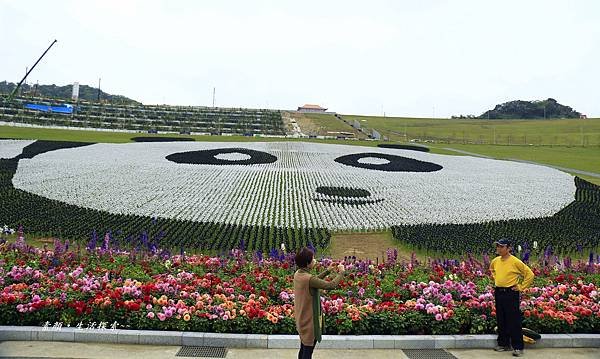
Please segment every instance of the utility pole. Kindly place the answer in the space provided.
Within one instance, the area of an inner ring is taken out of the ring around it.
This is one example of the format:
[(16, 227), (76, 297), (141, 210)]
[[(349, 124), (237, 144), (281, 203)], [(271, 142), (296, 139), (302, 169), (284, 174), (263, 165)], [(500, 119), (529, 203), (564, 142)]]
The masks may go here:
[(215, 95), (216, 89), (217, 88), (213, 87), (212, 105), (213, 109), (215, 106)]
[(100, 91), (101, 83), (101, 78), (99, 78), (98, 85), (97, 97), (97, 101), (100, 102), (101, 96), (101, 89)]
[(546, 104), (544, 101), (544, 121), (546, 118)]
[(8, 98), (9, 103), (14, 97), (20, 88), (22, 84), (26, 79), (27, 77), (40, 61), (57, 41), (56, 38), (50, 45), (38, 59), (31, 68), (27, 71), (25, 75), (17, 85), (13, 91), (11, 93)]

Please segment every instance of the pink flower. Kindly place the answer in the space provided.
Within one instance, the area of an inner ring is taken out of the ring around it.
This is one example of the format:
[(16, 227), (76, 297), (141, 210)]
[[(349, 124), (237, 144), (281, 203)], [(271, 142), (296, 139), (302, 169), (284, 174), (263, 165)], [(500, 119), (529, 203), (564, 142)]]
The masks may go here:
[(439, 313), (435, 315), (436, 322), (437, 321), (441, 321), (443, 318), (442, 314)]
[(157, 315), (160, 321), (164, 321), (166, 319), (166, 315), (163, 313), (158, 313)]
[(286, 301), (290, 300), (289, 299), (289, 295), (286, 291), (282, 291), (279, 296), (281, 300)]
[(155, 315), (154, 312), (149, 312), (147, 315), (148, 318), (153, 319), (154, 319)]

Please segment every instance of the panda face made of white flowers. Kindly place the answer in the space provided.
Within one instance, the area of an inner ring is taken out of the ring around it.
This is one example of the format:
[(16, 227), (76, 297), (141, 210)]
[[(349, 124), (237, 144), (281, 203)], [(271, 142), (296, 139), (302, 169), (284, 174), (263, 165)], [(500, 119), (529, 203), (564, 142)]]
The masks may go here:
[(545, 217), (553, 215), (573, 201), (576, 188), (572, 176), (554, 169), (536, 165), (463, 156), (440, 155), (406, 150), (295, 142), (236, 143), (198, 142), (162, 142), (156, 143), (99, 144), (42, 153), (30, 159), (21, 159), (13, 179), (13, 187), (38, 195), (82, 207), (122, 214), (132, 214), (194, 221), (290, 227), (324, 227), (335, 230), (384, 228), (401, 224), (449, 223), (475, 223), (496, 220)]

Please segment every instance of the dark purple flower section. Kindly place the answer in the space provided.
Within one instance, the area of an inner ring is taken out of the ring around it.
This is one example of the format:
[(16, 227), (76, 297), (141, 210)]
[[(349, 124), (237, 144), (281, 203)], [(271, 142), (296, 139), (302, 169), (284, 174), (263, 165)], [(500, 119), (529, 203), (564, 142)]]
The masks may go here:
[(372, 196), (370, 192), (364, 189), (347, 187), (337, 187), (321, 186), (316, 189), (316, 192), (324, 195), (351, 198), (367, 197)]
[[(442, 170), (442, 166), (434, 163), (422, 161), (410, 158), (394, 155), (378, 153), (359, 153), (338, 157), (334, 161), (352, 167), (391, 172), (432, 172)], [(383, 159), (390, 162), (383, 164), (363, 163), (359, 162), (360, 159), (371, 158)]]
[[(277, 162), (277, 157), (269, 153), (245, 148), (222, 148), (220, 149), (203, 150), (193, 151), (189, 151), (177, 153), (166, 156), (166, 159), (173, 162), (183, 164), (198, 164), (221, 165), (246, 165), (267, 164)], [(251, 158), (238, 160), (230, 160), (214, 157), (223, 154), (232, 154), (232, 153), (249, 155)]]

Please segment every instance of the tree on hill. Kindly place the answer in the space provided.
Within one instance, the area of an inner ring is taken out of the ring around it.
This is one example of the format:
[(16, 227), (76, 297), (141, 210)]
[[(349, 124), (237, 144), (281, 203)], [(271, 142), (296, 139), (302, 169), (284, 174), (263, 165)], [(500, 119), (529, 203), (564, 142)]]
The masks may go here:
[(549, 98), (547, 100), (537, 101), (524, 101), (520, 100), (512, 101), (497, 105), (493, 110), (489, 110), (480, 115), (479, 118), (486, 119), (532, 119), (555, 118), (579, 118), (581, 114), (578, 112), (573, 110), (571, 107), (559, 104), (555, 99)]
[[(54, 84), (50, 85), (35, 85), (23, 84), (19, 91), (21, 96), (35, 96), (68, 100), (71, 99), (73, 85), (58, 86)], [(114, 104), (127, 105), (140, 105), (141, 103), (123, 96), (110, 94), (100, 91), (100, 96), (103, 101), (107, 101)], [(87, 85), (79, 85), (79, 99), (93, 102), (98, 100), (98, 89)], [(0, 93), (7, 94), (11, 93), (17, 84), (5, 81), (1, 81), (0, 84)]]

